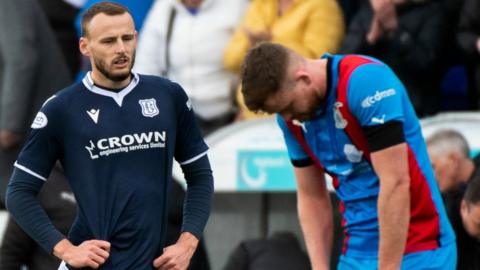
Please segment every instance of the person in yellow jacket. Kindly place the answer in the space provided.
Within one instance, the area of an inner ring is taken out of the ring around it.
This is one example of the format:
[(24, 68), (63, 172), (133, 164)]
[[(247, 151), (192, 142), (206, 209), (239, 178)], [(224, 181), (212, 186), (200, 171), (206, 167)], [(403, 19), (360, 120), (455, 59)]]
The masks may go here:
[[(226, 68), (234, 72), (240, 72), (241, 64), (249, 48), (260, 42), (267, 41), (281, 44), (295, 51), (305, 57), (314, 58), (319, 58), (325, 53), (335, 53), (340, 46), (345, 32), (343, 14), (336, 0), (252, 0), (241, 24), (224, 50), (224, 64)], [(242, 91), (237, 91), (237, 99), (240, 109), (239, 119), (250, 119), (260, 116), (249, 111), (243, 103)]]

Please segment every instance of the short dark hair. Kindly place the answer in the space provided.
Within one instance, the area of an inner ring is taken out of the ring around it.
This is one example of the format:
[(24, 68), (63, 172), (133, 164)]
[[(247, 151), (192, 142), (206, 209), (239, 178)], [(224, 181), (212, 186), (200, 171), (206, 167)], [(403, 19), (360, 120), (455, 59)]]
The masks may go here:
[(279, 91), (283, 84), (287, 73), (287, 68), (289, 60), (289, 50), (281, 45), (270, 43), (263, 43), (250, 49), (245, 58), (242, 65), (242, 91), (246, 106), (252, 111), (257, 111), (264, 110), (265, 101), (272, 95)]
[(475, 204), (479, 202), (480, 202), (480, 170), (478, 170), (469, 182), (466, 189), (463, 199), (468, 203), (471, 204)]
[(95, 4), (90, 7), (82, 14), (81, 21), (81, 35), (84, 37), (88, 35), (87, 29), (87, 25), (92, 19), (94, 17), (98, 14), (103, 13), (112, 16), (117, 15), (121, 15), (127, 13), (131, 14), (129, 10), (124, 6), (117, 3), (111, 2), (100, 2)]

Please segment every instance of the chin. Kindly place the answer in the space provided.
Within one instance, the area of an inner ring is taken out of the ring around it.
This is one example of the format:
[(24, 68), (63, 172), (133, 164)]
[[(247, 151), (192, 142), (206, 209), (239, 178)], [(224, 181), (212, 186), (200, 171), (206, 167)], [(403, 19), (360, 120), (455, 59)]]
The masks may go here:
[(128, 78), (129, 77), (131, 72), (129, 71), (124, 71), (126, 72), (111, 73), (110, 78), (113, 81), (120, 82)]

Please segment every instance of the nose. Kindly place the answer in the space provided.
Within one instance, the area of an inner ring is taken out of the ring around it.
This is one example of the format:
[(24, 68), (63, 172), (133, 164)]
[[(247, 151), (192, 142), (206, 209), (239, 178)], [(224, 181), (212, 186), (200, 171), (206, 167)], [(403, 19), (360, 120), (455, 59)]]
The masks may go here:
[(122, 42), (124, 41), (120, 39), (117, 43), (115, 50), (115, 53), (124, 53), (126, 51), (124, 42)]

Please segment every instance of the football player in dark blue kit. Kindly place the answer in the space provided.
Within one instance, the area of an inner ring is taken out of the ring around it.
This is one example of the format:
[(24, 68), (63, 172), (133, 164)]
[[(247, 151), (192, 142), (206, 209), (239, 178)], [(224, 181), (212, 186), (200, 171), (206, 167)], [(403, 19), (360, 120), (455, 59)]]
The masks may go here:
[[(30, 137), (19, 156), (7, 192), (7, 207), (21, 227), (46, 250), (64, 261), (59, 269), (74, 269), (83, 268), (124, 270), (163, 269), (186, 269), (201, 236), (210, 212), (213, 189), (213, 179), (207, 155), (207, 146), (200, 135), (189, 100), (180, 86), (163, 78), (139, 75), (131, 72), (134, 61), (137, 36), (132, 18), (127, 9), (118, 4), (103, 2), (92, 6), (84, 13), (82, 23), (83, 35), (79, 42), (81, 53), (91, 59), (92, 69), (82, 81), (62, 90), (45, 102), (33, 123)], [(78, 203), (78, 214), (67, 238), (55, 229), (35, 197), (49, 174), (56, 160), (60, 160)], [(188, 185), (182, 232), (176, 244), (164, 248), (168, 198), (173, 158), (181, 164)]]

